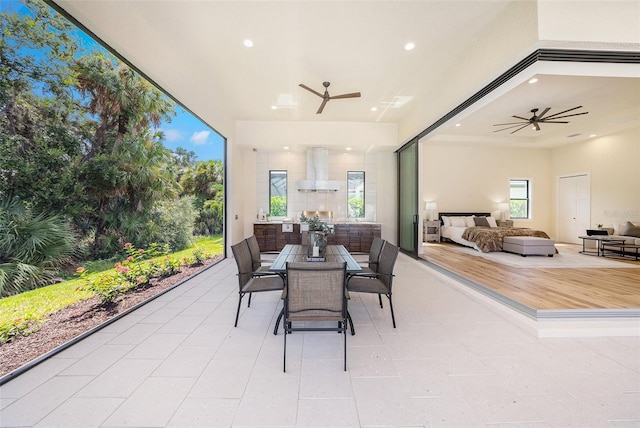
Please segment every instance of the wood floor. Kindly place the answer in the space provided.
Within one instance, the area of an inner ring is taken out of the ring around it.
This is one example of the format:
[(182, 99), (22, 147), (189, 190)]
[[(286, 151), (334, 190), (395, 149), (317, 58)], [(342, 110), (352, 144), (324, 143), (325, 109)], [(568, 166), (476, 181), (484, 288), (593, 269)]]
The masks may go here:
[[(631, 268), (518, 268), (498, 263), (480, 257), (452, 251), (450, 247), (458, 244), (439, 243), (425, 245), (422, 258), (535, 310), (600, 309), (640, 309), (640, 268), (633, 268), (633, 264), (638, 265), (640, 262), (627, 262)], [(580, 249), (575, 245), (575, 252)]]

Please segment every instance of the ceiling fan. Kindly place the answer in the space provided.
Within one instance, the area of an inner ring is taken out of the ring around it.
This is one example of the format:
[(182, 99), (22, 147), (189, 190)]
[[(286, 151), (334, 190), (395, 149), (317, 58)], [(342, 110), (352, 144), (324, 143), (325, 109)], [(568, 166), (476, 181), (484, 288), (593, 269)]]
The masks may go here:
[(506, 126), (505, 128), (499, 129), (493, 132), (499, 132), (511, 129), (518, 128), (511, 132), (512, 134), (532, 124), (538, 132), (540, 129), (539, 123), (570, 123), (567, 121), (556, 121), (560, 119), (573, 116), (588, 114), (588, 112), (584, 112), (565, 115), (562, 114), (581, 108), (583, 106), (578, 106), (544, 117), (550, 109), (550, 107), (545, 108), (539, 116), (536, 115), (538, 108), (531, 109), (533, 116), (529, 119), (515, 115), (511, 117), (522, 120), (518, 122), (495, 124), (492, 126)]
[(333, 99), (350, 98), (356, 98), (361, 96), (360, 92), (349, 93), (335, 96), (330, 96), (328, 92), (328, 87), (330, 86), (330, 82), (326, 81), (322, 83), (325, 89), (323, 94), (320, 93), (309, 87), (304, 84), (299, 84), (299, 86), (315, 94), (323, 99), (322, 103), (316, 113), (317, 114), (321, 114), (327, 102)]

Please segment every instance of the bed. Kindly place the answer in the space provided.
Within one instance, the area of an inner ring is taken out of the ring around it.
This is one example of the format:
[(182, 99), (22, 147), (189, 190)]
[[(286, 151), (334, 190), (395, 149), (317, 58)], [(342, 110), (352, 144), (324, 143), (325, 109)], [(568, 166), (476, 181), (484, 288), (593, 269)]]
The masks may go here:
[(545, 238), (549, 239), (549, 236), (543, 231), (528, 228), (508, 227), (498, 227), (495, 221), (491, 216), (491, 213), (443, 213), (439, 214), (441, 225), (441, 237), (445, 240), (449, 240), (465, 246), (470, 247), (482, 252), (502, 251), (502, 244), (504, 236), (531, 236)]

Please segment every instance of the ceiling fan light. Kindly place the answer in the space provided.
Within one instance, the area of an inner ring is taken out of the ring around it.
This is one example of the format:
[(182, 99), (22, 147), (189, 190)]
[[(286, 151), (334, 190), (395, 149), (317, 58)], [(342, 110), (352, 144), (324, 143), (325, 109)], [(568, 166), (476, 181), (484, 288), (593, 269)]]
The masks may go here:
[(250, 48), (254, 46), (254, 45), (253, 41), (249, 39), (245, 39), (243, 42), (243, 45), (248, 48)]
[(409, 42), (404, 45), (404, 50), (406, 51), (410, 51), (414, 49), (415, 48), (415, 44), (413, 42)]

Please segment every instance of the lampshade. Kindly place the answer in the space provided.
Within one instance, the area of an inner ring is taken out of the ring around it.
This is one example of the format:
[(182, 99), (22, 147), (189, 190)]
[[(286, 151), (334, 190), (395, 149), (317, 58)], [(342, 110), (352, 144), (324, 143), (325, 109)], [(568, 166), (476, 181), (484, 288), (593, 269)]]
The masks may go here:
[(498, 207), (499, 211), (503, 212), (507, 212), (510, 210), (510, 206), (509, 203), (500, 203)]
[(427, 202), (425, 205), (425, 210), (430, 211), (436, 211), (437, 209), (437, 203), (433, 202)]

